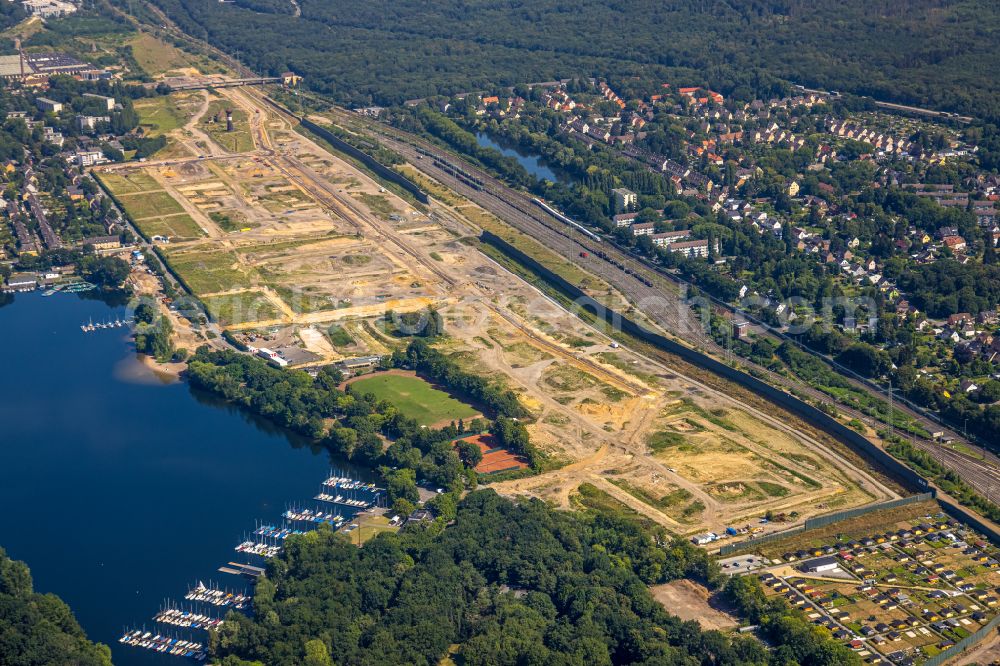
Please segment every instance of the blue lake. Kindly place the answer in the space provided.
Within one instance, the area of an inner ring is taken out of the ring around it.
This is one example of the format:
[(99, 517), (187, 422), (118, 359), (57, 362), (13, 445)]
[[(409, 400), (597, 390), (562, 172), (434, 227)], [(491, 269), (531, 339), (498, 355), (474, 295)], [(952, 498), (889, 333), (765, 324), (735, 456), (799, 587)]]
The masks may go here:
[(506, 156), (515, 158), (529, 173), (541, 179), (545, 179), (555, 182), (565, 182), (570, 179), (563, 174), (559, 174), (546, 164), (542, 157), (526, 152), (523, 148), (500, 141), (483, 132), (476, 133), (476, 139), (480, 146), (494, 148)]
[(124, 627), (157, 628), (152, 619), (165, 599), (181, 602), (189, 585), (199, 580), (245, 589), (242, 578), (216, 572), (228, 561), (247, 561), (232, 550), (259, 520), (276, 525), (288, 503), (314, 508), (312, 498), (331, 466), (362, 474), (270, 423), (190, 389), (187, 384), (159, 379), (134, 358), (125, 328), (82, 333), (80, 323), (114, 319), (125, 312), (100, 300), (61, 294), (46, 298), (37, 293), (0, 296), (0, 337), (5, 354), (0, 393), (0, 545), (31, 567), (36, 591), (56, 593), (69, 604), (90, 638), (111, 645), (115, 665), (177, 664), (186, 662), (117, 643)]

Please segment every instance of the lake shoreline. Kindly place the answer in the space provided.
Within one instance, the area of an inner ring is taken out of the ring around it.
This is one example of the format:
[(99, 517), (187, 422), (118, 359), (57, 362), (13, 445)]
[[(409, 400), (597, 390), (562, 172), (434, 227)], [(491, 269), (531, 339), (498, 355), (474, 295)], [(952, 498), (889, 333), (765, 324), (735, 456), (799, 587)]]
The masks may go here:
[(90, 640), (110, 645), (116, 666), (164, 666), (177, 662), (169, 657), (121, 645), (118, 641), (125, 627), (154, 627), (153, 618), (164, 602), (183, 603), (188, 588), (199, 580), (231, 588), (248, 589), (245, 579), (218, 572), (219, 567), (243, 557), (233, 550), (257, 523), (280, 525), (284, 508), (313, 508), (317, 486), (333, 470), (367, 481), (371, 473), (234, 404), (201, 394), (184, 379), (185, 364), (162, 364), (136, 353), (130, 337), (122, 328), (81, 333), (80, 322), (123, 318), (126, 305), (61, 293), (48, 298), (25, 292), (0, 308), (0, 324), (13, 353), (5, 363), (5, 380), (0, 387), (0, 415), (5, 425), (0, 467), (9, 471), (0, 487), (0, 504), (11, 508), (0, 514), (2, 545), (12, 558), (28, 563), (38, 591), (54, 593), (68, 603)]

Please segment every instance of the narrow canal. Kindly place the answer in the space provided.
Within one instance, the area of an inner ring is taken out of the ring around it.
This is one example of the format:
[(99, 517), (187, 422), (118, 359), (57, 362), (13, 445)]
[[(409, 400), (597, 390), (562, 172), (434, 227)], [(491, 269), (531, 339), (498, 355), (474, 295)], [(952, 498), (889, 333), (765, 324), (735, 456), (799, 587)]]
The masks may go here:
[(152, 618), (166, 599), (182, 602), (189, 585), (203, 579), (243, 588), (241, 578), (216, 572), (219, 566), (242, 559), (232, 550), (260, 519), (275, 524), (289, 502), (312, 508), (312, 498), (332, 464), (343, 469), (344, 464), (267, 422), (193, 391), (184, 383), (159, 380), (134, 357), (125, 327), (83, 334), (80, 323), (113, 320), (125, 312), (100, 300), (60, 294), (47, 298), (36, 292), (0, 299), (0, 339), (4, 352), (0, 393), (0, 547), (30, 566), (37, 591), (56, 593), (70, 605), (90, 638), (110, 645), (116, 665), (179, 664), (187, 662), (118, 644), (123, 627), (155, 627)]

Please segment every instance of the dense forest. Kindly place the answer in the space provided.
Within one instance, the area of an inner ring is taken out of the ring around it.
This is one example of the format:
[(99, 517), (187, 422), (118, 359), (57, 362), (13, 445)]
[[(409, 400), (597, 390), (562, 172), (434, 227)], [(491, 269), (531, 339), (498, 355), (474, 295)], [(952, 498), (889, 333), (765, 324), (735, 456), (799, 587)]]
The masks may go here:
[(364, 3), (301, 1), (302, 17), (290, 16), (291, 3), (271, 0), (231, 4), (186, 0), (153, 0), (187, 31), (239, 56), (250, 66), (273, 75), (289, 68), (305, 76), (308, 86), (349, 103), (398, 103), (405, 99), (580, 75), (627, 76), (639, 74), (685, 85), (705, 83), (736, 97), (770, 96), (778, 89), (774, 76), (801, 83), (991, 117), (1000, 116), (1000, 84), (992, 71), (1000, 53), (995, 35), (1000, 19), (997, 3), (986, 0), (818, 0), (748, 0), (732, 3), (707, 3), (696, 0), (605, 2), (598, 0), (540, 0), (534, 3), (451, 0), (429, 3), (414, 0), (376, 0)]
[(407, 529), (397, 535), (384, 534), (359, 549), (328, 530), (289, 539), (285, 554), (270, 563), (267, 577), (257, 584), (253, 620), (238, 614), (225, 623), (213, 647), (223, 666), (238, 666), (248, 660), (275, 666), (330, 666), (334, 663), (434, 665), (450, 650), (456, 662), (472, 666), (528, 664), (598, 666), (614, 664), (703, 665), (773, 664), (836, 665), (860, 663), (855, 655), (778, 604), (759, 613), (768, 623), (768, 638), (785, 647), (771, 654), (755, 638), (702, 631), (698, 624), (672, 616), (652, 598), (647, 585), (688, 577), (712, 584), (717, 574), (706, 553), (683, 541), (650, 535), (628, 520), (615, 517), (555, 511), (537, 500), (514, 503), (486, 490), (470, 494), (459, 505), (454, 523), (443, 530), (440, 523)]
[(12, 560), (0, 548), (0, 662), (5, 666), (49, 666), (55, 664), (79, 666), (111, 666), (110, 650), (105, 646), (89, 642), (68, 606), (55, 595), (34, 593), (30, 571), (23, 562)]
[(27, 14), (22, 4), (17, 2), (10, 2), (0, 5), (0, 29), (5, 30), (10, 27), (15, 25), (26, 18)]

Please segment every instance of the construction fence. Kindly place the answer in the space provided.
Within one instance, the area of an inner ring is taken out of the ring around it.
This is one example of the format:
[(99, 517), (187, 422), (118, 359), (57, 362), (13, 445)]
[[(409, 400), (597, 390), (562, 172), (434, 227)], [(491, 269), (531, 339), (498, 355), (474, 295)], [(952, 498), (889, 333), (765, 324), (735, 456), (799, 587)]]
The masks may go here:
[(973, 647), (997, 630), (1000, 625), (1000, 614), (977, 631), (963, 639), (951, 647), (934, 656), (922, 662), (922, 666), (939, 666), (954, 658), (963, 652)]
[(817, 529), (841, 521), (856, 518), (874, 511), (893, 509), (899, 507), (934, 499), (937, 494), (933, 491), (875, 504), (813, 517), (806, 520), (804, 526), (806, 530)]
[(936, 494), (932, 491), (861, 507), (818, 516), (807, 519), (802, 526), (749, 539), (735, 543), (727, 544), (720, 548), (719, 555), (724, 556), (760, 545), (777, 541), (804, 532), (824, 527), (838, 522), (853, 519), (877, 511), (886, 510), (934, 499)]
[(359, 161), (372, 171), (382, 178), (398, 185), (410, 193), (419, 201), (425, 204), (429, 203), (428, 195), (414, 183), (401, 174), (382, 164), (366, 153), (346, 142), (327, 129), (313, 122), (307, 118), (299, 117), (301, 125), (331, 144), (336, 149)]

